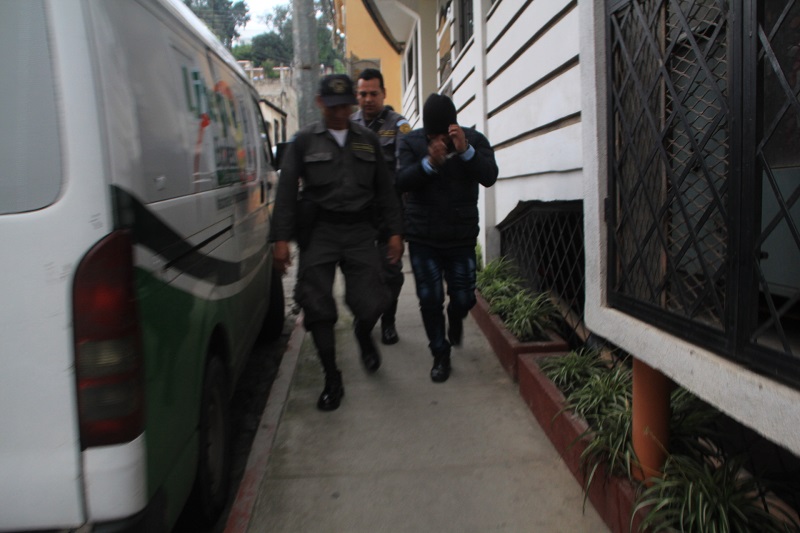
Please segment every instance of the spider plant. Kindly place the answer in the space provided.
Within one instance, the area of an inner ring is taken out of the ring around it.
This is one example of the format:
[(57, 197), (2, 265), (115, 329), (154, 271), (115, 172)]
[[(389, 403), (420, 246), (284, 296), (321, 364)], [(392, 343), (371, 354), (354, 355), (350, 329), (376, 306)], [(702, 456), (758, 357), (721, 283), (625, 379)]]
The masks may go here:
[[(585, 418), (590, 428), (587, 434), (589, 442), (583, 458), (592, 475), (598, 462), (603, 461), (609, 464), (609, 473), (631, 477), (631, 470), (635, 463), (631, 439), (632, 429), (632, 394), (630, 369), (623, 364), (607, 371), (596, 371), (589, 376), (582, 388), (571, 391), (567, 397), (567, 407)], [(717, 434), (714, 428), (719, 412), (701, 401), (686, 390), (678, 388), (671, 394), (671, 410), (669, 450), (673, 453), (690, 455), (700, 461), (706, 458), (720, 456), (713, 442)]]
[(489, 304), (490, 312), (500, 317), (509, 331), (522, 342), (546, 338), (545, 331), (552, 326), (558, 313), (557, 309), (548, 295), (535, 293), (525, 288), (525, 281), (520, 275), (515, 263), (505, 257), (499, 257), (486, 264), (476, 275), (476, 287)]
[(745, 460), (743, 456), (728, 458), (720, 464), (709, 461), (698, 461), (691, 456), (673, 455), (667, 458), (662, 477), (652, 478), (652, 485), (643, 491), (634, 510), (651, 507), (639, 530), (664, 531), (731, 533), (742, 532), (778, 533), (798, 530), (798, 523), (780, 508), (774, 505), (771, 513), (765, 502), (765, 488), (760, 480), (744, 473), (743, 467)]
[[(653, 478), (651, 486), (640, 493), (633, 514), (645, 508), (648, 512), (640, 526), (640, 530), (730, 533), (800, 531), (795, 519), (775, 505), (770, 513), (765, 480), (742, 474), (743, 458), (726, 458), (715, 444), (719, 436), (716, 428), (720, 413), (684, 389), (678, 388), (671, 394), (670, 452), (661, 477)], [(623, 363), (610, 367), (592, 350), (584, 349), (556, 358), (545, 359), (540, 364), (546, 375), (565, 393), (566, 403), (564, 410), (571, 410), (586, 420), (589, 429), (579, 437), (587, 443), (581, 455), (581, 466), (585, 474), (584, 505), (601, 464), (606, 466), (607, 474), (633, 478), (633, 473), (639, 468), (632, 442), (632, 389), (630, 367)]]
[(590, 426), (594, 423), (602, 423), (603, 413), (614, 405), (629, 405), (632, 400), (632, 383), (631, 370), (626, 366), (620, 365), (606, 372), (599, 372), (590, 376), (584, 386), (572, 391), (566, 398), (566, 407), (585, 419)]
[(694, 457), (698, 462), (710, 457), (720, 458), (721, 454), (715, 443), (721, 436), (717, 426), (721, 415), (718, 410), (700, 400), (684, 388), (676, 388), (671, 395), (671, 404), (670, 437), (669, 450), (674, 454)]
[(497, 314), (503, 318), (503, 315), (498, 310), (498, 306), (505, 306), (507, 300), (518, 294), (521, 290), (521, 286), (514, 281), (499, 278), (486, 282), (480, 290), (481, 294), (489, 304), (491, 314)]
[[(584, 506), (589, 489), (601, 464), (606, 465), (608, 474), (632, 478), (632, 472), (637, 464), (632, 442), (632, 397), (631, 370), (625, 365), (618, 365), (613, 368), (602, 370), (602, 366), (591, 366), (589, 361), (583, 360), (586, 370), (583, 384), (575, 387), (566, 396), (566, 407), (585, 419), (590, 429), (577, 438), (586, 440), (586, 446), (581, 455), (581, 466), (585, 473), (585, 481)], [(600, 358), (596, 357), (597, 365), (602, 365)], [(583, 353), (579, 355), (587, 359), (587, 354)]]
[(584, 504), (588, 495), (588, 491), (601, 464), (606, 466), (606, 475), (623, 477), (627, 479), (633, 479), (633, 472), (640, 467), (633, 446), (632, 437), (632, 407), (630, 402), (615, 402), (605, 407), (601, 416), (596, 417), (594, 424), (579, 438), (588, 438), (586, 446), (581, 454), (581, 467), (585, 473)]
[(484, 288), (491, 283), (500, 280), (509, 285), (520, 285), (522, 281), (519, 275), (517, 267), (511, 260), (501, 256), (489, 262), (480, 270), (476, 274), (476, 286), (481, 293), (486, 297), (484, 293)]
[(535, 340), (541, 340), (546, 338), (545, 331), (553, 325), (557, 313), (557, 309), (547, 293), (541, 293), (537, 294), (523, 290), (499, 304), (500, 309), (498, 313), (504, 321), (506, 327), (519, 341), (524, 342)]
[(493, 292), (494, 288), (491, 284), (489, 293), (492, 297), (489, 300), (489, 312), (498, 316), (505, 321), (512, 311), (520, 302), (525, 296), (524, 292), (518, 287), (511, 285), (506, 285), (504, 289), (497, 288), (496, 292)]
[(562, 356), (545, 358), (539, 364), (545, 376), (553, 382), (565, 396), (577, 388), (582, 386), (594, 375), (607, 369), (605, 362), (601, 359), (598, 351), (587, 348), (580, 348)]

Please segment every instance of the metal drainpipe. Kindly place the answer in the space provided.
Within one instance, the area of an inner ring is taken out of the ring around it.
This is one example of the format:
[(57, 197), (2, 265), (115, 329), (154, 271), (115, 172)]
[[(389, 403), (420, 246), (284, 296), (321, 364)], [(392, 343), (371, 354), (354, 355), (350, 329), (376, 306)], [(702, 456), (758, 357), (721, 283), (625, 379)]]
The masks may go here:
[(635, 469), (634, 474), (636, 478), (650, 485), (646, 480), (652, 477), (660, 477), (667, 457), (669, 439), (670, 405), (670, 394), (675, 384), (666, 376), (638, 359), (633, 360), (633, 399), (632, 412), (633, 416), (632, 433), (633, 448), (641, 464), (641, 469)]

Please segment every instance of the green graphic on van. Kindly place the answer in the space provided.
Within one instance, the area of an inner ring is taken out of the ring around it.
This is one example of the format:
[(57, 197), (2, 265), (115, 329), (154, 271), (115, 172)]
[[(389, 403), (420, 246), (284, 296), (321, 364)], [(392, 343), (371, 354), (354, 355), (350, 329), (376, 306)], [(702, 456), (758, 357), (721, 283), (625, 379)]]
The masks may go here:
[(237, 100), (230, 86), (223, 80), (218, 81), (212, 90), (207, 86), (201, 72), (195, 69), (188, 71), (186, 67), (182, 67), (184, 86), (187, 108), (198, 120), (198, 130), (194, 153), (194, 174), (199, 174), (206, 128), (212, 126), (214, 150), (214, 164), (218, 186), (228, 185), (238, 181), (245, 182), (255, 180), (255, 173), (247, 171), (247, 154), (244, 142), (244, 126), (238, 117), (243, 114), (240, 109), (242, 100)]
[[(226, 227), (199, 243), (194, 244), (186, 240), (131, 194), (119, 187), (111, 185), (112, 193), (118, 218), (115, 224), (116, 229), (131, 229), (136, 243), (150, 250), (164, 261), (164, 269), (173, 268), (196, 279), (210, 281), (219, 286), (229, 285), (240, 282), (251, 274), (259, 266), (260, 258), (267, 252), (262, 250), (239, 262), (225, 261), (200, 252), (216, 241), (222, 241), (232, 237), (232, 225)], [(268, 246), (265, 240), (264, 247)]]

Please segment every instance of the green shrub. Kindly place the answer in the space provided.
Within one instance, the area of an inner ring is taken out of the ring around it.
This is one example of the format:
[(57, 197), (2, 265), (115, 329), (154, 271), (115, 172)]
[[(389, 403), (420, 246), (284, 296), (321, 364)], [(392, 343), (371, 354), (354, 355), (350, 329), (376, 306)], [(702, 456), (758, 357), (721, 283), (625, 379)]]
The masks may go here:
[(721, 459), (721, 453), (713, 442), (719, 441), (721, 435), (717, 429), (721, 414), (718, 410), (702, 401), (685, 389), (677, 387), (672, 393), (670, 403), (671, 407), (670, 436), (669, 451), (674, 454), (694, 457), (699, 462), (711, 457)]
[[(769, 514), (766, 495), (771, 482), (746, 474), (742, 457), (727, 458), (714, 443), (718, 440), (717, 423), (721, 413), (684, 389), (676, 388), (670, 398), (671, 411), (669, 453), (662, 478), (653, 478), (651, 486), (640, 491), (634, 511), (648, 509), (640, 529), (654, 531), (717, 532), (779, 532), (800, 531), (799, 525), (778, 507)], [(590, 429), (578, 438), (586, 440), (586, 446), (581, 455), (581, 466), (586, 475), (585, 497), (600, 465), (605, 465), (607, 474), (631, 478), (639, 468), (632, 443), (632, 372), (623, 360), (609, 366), (600, 356), (599, 352), (583, 348), (566, 355), (544, 359), (540, 364), (543, 371), (565, 394), (566, 408), (585, 418)]]
[(490, 312), (496, 314), (502, 318), (504, 317), (505, 309), (508, 300), (521, 291), (521, 287), (515, 283), (511, 283), (502, 279), (497, 279), (486, 283), (480, 291), (482, 296), (489, 304)]
[(558, 311), (549, 296), (543, 293), (535, 293), (526, 288), (525, 283), (513, 261), (502, 256), (491, 261), (476, 274), (476, 287), (489, 305), (489, 312), (500, 317), (509, 331), (522, 342), (546, 339), (545, 331), (554, 324)]
[(647, 507), (651, 507), (639, 530), (665, 531), (730, 533), (739, 532), (779, 533), (798, 530), (798, 524), (787, 513), (776, 507), (771, 514), (765, 503), (765, 488), (757, 478), (744, 474), (745, 457), (729, 457), (721, 464), (710, 461), (698, 461), (692, 456), (672, 455), (667, 458), (662, 477), (651, 478), (652, 485), (644, 490), (637, 503), (636, 510)]
[(572, 391), (566, 398), (566, 407), (585, 419), (590, 426), (601, 424), (604, 413), (615, 406), (629, 406), (632, 401), (632, 382), (631, 371), (626, 365), (619, 365), (611, 369), (591, 375), (583, 386)]
[(485, 294), (485, 289), (489, 284), (500, 283), (507, 285), (522, 287), (523, 281), (519, 274), (517, 267), (511, 260), (504, 257), (499, 257), (487, 263), (481, 270), (476, 272), (476, 287), (484, 296), (488, 302), (489, 298)]
[(506, 304), (502, 317), (506, 327), (519, 341), (523, 342), (546, 339), (545, 331), (553, 325), (558, 312), (548, 294), (543, 293), (535, 294), (528, 291), (521, 291), (510, 298)]
[(602, 414), (594, 417), (594, 421), (585, 434), (580, 438), (588, 438), (587, 444), (580, 457), (582, 468), (586, 474), (585, 488), (586, 494), (594, 479), (599, 465), (605, 465), (607, 474), (632, 480), (634, 471), (640, 467), (633, 446), (632, 437), (632, 404), (628, 402), (615, 402), (603, 407)]
[(539, 364), (544, 374), (563, 392), (565, 396), (575, 389), (584, 385), (591, 376), (608, 369), (606, 363), (602, 360), (598, 351), (587, 348), (581, 348), (572, 351), (565, 355), (542, 359)]

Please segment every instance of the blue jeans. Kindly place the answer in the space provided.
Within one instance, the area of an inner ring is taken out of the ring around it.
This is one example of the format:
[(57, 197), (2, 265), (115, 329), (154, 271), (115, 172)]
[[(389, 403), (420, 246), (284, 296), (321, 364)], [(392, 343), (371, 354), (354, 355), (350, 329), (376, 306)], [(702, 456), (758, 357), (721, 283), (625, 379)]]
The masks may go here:
[(447, 308), (447, 315), (450, 322), (463, 320), (476, 302), (475, 291), (476, 267), (475, 246), (451, 248), (438, 248), (413, 242), (409, 242), (409, 253), (416, 284), (416, 290), (423, 322), (429, 342), (429, 348), (434, 356), (450, 353), (450, 344), (446, 338), (444, 310), (444, 284), (446, 284), (449, 301)]

